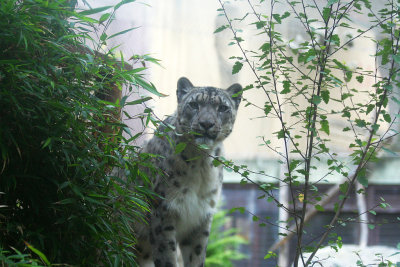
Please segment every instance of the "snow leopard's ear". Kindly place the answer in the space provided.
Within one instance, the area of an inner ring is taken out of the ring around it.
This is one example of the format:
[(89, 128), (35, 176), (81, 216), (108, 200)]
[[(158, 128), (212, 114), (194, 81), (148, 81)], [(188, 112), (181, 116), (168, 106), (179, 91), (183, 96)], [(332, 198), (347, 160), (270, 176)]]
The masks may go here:
[(235, 104), (236, 109), (238, 108), (241, 101), (242, 95), (242, 86), (239, 84), (236, 83), (232, 85), (227, 89), (226, 89), (228, 93), (231, 97)]
[(178, 104), (183, 99), (184, 95), (188, 93), (194, 86), (193, 85), (187, 78), (183, 77), (179, 79), (177, 85), (177, 94)]

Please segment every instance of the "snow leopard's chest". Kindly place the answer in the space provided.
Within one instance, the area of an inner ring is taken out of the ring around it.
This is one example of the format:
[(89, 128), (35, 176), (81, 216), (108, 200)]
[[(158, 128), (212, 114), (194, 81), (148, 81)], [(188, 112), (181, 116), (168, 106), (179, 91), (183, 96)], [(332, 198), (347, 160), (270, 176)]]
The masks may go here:
[(173, 178), (170, 182), (171, 187), (167, 190), (167, 194), (166, 198), (168, 207), (171, 213), (176, 214), (178, 220), (177, 221), (178, 237), (185, 234), (198, 226), (215, 213), (216, 206), (219, 199), (222, 185), (221, 169), (213, 167), (210, 159), (205, 159), (198, 162), (193, 162), (186, 167), (178, 170)]

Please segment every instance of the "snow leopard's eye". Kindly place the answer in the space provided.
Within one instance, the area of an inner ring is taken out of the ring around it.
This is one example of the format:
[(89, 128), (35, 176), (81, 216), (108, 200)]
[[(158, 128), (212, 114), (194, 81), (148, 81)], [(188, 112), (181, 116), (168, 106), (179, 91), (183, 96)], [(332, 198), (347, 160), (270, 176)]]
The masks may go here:
[(190, 102), (189, 105), (192, 109), (197, 110), (199, 109), (199, 106), (197, 102)]
[(228, 111), (229, 107), (225, 105), (219, 105), (218, 110), (218, 112), (222, 112), (220, 113)]

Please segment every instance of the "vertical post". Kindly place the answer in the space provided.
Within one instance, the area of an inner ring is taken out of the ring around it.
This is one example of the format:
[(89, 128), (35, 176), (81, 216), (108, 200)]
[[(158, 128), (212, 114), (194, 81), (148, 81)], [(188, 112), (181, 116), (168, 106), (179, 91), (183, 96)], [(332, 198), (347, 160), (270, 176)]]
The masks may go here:
[[(356, 182), (356, 196), (358, 213), (360, 214), (359, 220), (360, 218), (361, 223), (359, 224), (360, 228), (360, 233), (359, 246), (362, 247), (366, 247), (368, 243), (368, 240), (369, 232), (367, 224), (368, 220), (367, 207), (365, 194), (365, 188), (358, 182)], [(364, 192), (362, 193), (357, 193), (357, 191), (361, 190), (361, 188)]]
[[(289, 242), (285, 242), (280, 248), (279, 250), (278, 265), (280, 267), (289, 267)], [(289, 201), (289, 186), (285, 183), (280, 181), (279, 186), (279, 200), (282, 205), (286, 207), (288, 207)], [(279, 209), (279, 226), (282, 227), (286, 228), (287, 224), (287, 220), (289, 219), (289, 215), (287, 211), (285, 211), (281, 206)], [(284, 228), (279, 228), (279, 233), (282, 234), (287, 234), (287, 230), (283, 229)], [(279, 235), (279, 239), (283, 239), (284, 237), (283, 235)]]
[[(289, 208), (289, 199), (290, 189), (288, 183), (284, 182), (285, 177), (284, 173), (288, 171), (288, 167), (287, 164), (281, 164), (280, 173), (279, 178), (280, 176), (279, 187), (279, 201), (283, 206), (279, 208), (279, 226), (278, 230), (279, 234), (279, 239), (282, 240), (285, 236), (281, 234), (286, 234), (289, 232), (284, 228), (287, 228), (287, 222), (289, 218), (289, 214), (283, 207)], [(279, 267), (289, 267), (289, 242), (285, 242), (279, 249), (278, 264)], [(282, 150), (284, 155), (286, 154), (285, 148), (288, 144), (287, 138), (284, 138), (284, 145)]]

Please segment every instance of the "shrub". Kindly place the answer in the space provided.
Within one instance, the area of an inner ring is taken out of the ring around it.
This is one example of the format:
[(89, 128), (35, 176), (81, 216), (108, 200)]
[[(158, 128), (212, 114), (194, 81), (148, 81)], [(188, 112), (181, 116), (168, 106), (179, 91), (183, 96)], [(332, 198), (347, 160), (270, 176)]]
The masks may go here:
[(226, 229), (224, 228), (230, 219), (227, 215), (227, 211), (222, 210), (216, 213), (213, 218), (207, 249), (206, 258), (206, 266), (213, 267), (229, 267), (234, 266), (233, 263), (234, 261), (246, 258), (244, 254), (239, 251), (240, 245), (249, 243), (242, 237), (238, 233), (238, 228), (230, 228)]
[[(134, 253), (130, 248), (135, 241), (131, 227), (132, 221), (137, 220), (148, 207), (146, 200), (147, 191), (140, 187), (127, 186), (140, 178), (139, 166), (145, 163), (145, 157), (136, 152), (138, 147), (127, 145), (141, 135), (132, 136), (126, 125), (119, 120), (120, 110), (126, 105), (138, 104), (150, 98), (127, 102), (124, 96), (121, 100), (112, 93), (119, 92), (125, 84), (132, 90), (140, 85), (149, 91), (156, 92), (153, 86), (144, 81), (141, 72), (143, 68), (131, 69), (123, 62), (118, 62), (108, 50), (104, 54), (97, 51), (107, 40), (107, 35), (103, 34), (99, 41), (91, 38), (91, 33), (100, 25), (109, 25), (120, 5), (133, 1), (123, 1), (114, 6), (79, 12), (75, 10), (76, 1), (4, 0), (0, 6), (0, 52), (0, 149), (1, 153), (0, 172), (0, 251), (9, 251), (14, 248), (22, 253), (28, 252), (25, 241), (46, 255), (50, 262), (55, 262), (86, 266), (111, 265), (134, 265)], [(123, 170), (127, 178), (121, 179), (109, 173), (116, 168)], [(108, 9), (113, 11), (103, 14), (98, 21), (87, 16)]]

